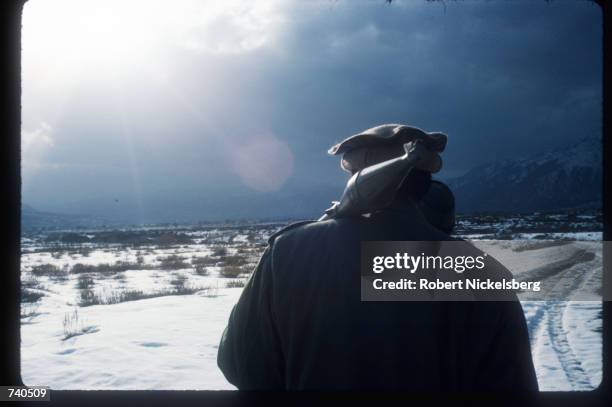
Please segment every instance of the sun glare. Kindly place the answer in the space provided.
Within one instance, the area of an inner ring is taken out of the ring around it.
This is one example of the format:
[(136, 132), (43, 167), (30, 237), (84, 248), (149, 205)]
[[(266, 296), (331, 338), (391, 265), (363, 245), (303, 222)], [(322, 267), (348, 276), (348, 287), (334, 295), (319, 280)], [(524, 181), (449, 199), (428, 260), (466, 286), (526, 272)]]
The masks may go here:
[(105, 72), (122, 70), (143, 64), (150, 57), (156, 32), (156, 25), (162, 17), (157, 14), (159, 8), (151, 7), (151, 2), (141, 1), (123, 1), (107, 0), (99, 2), (66, 0), (41, 1), (31, 0), (24, 9), (23, 28), (23, 44), (24, 60), (33, 66), (60, 74), (71, 75), (85, 71)]
[(117, 73), (132, 69), (138, 70), (158, 58), (167, 58), (163, 52), (169, 48), (178, 47), (192, 52), (213, 54), (249, 52), (269, 44), (283, 19), (279, 11), (279, 3), (275, 0), (251, 2), (238, 0), (210, 1), (178, 0), (173, 1), (145, 0), (29, 0), (24, 7), (22, 39), (24, 65), (25, 69), (43, 69), (48, 73), (68, 77), (85, 73)]

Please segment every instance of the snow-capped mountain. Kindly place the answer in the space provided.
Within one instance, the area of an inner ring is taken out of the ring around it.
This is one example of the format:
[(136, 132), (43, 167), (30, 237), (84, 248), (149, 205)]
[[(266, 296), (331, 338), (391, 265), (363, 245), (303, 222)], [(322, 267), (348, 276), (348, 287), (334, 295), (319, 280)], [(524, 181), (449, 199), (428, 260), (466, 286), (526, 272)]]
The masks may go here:
[(474, 168), (462, 176), (448, 181), (455, 194), (458, 212), (478, 212), (507, 211), (515, 212), (547, 210), (583, 207), (601, 207), (603, 183), (602, 178), (603, 169), (601, 140), (597, 138), (584, 138), (564, 148), (541, 153), (522, 159), (507, 159), (482, 165)]

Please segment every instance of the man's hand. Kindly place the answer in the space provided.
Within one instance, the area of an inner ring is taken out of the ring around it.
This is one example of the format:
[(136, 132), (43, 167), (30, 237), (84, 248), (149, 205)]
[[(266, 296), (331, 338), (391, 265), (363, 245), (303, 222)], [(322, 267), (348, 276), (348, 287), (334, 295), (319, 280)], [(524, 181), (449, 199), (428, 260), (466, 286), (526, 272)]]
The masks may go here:
[(406, 152), (406, 159), (407, 159), (414, 163), (414, 167), (432, 173), (438, 172), (442, 166), (442, 161), (440, 155), (436, 152), (432, 151), (426, 147), (424, 143), (419, 140), (416, 140), (403, 145)]

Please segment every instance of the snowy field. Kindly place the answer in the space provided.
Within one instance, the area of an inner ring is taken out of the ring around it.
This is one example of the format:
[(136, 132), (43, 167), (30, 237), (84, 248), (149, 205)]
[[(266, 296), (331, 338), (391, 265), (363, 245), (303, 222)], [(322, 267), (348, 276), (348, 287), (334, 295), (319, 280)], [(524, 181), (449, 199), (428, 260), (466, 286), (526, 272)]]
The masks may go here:
[(592, 390), (600, 384), (602, 377), (602, 309), (601, 295), (602, 283), (602, 241), (560, 241), (516, 240), (512, 241), (474, 242), (478, 247), (492, 255), (511, 270), (515, 279), (522, 281), (540, 281), (543, 287), (547, 281), (552, 288), (542, 302), (542, 293), (519, 293), (528, 326), (533, 358), (540, 389), (546, 391), (579, 391)]
[[(79, 231), (31, 233), (22, 237), (22, 301), (21, 362), (22, 380), (29, 385), (47, 385), (54, 389), (233, 389), (216, 366), (217, 347), (231, 309), (265, 245), (265, 238), (281, 225), (275, 224), (157, 229), (126, 229), (119, 231)], [(524, 226), (524, 217), (478, 228), (484, 221), (464, 221), (459, 230), (463, 236), (478, 239), (496, 239), (500, 231), (522, 241), (482, 241), (476, 243), (510, 268), (517, 279), (555, 279), (559, 297), (567, 301), (536, 301), (527, 297), (522, 298), (540, 389), (544, 391), (592, 390), (600, 384), (602, 372), (602, 310), (600, 292), (602, 274), (601, 251), (601, 234), (593, 223), (569, 230), (557, 227), (530, 229)], [(579, 241), (542, 244), (541, 239), (573, 239)], [(581, 301), (571, 301), (579, 292)]]

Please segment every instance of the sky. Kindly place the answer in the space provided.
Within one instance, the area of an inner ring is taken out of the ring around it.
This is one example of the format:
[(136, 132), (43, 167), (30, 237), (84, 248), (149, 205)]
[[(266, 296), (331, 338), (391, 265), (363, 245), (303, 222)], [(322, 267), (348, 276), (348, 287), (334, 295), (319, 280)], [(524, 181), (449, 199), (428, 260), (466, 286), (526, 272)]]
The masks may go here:
[(338, 199), (348, 175), (339, 168), (339, 158), (325, 154), (329, 147), (345, 137), (382, 123), (400, 123), (449, 134), (440, 179), (457, 177), (479, 164), (564, 146), (576, 138), (601, 135), (602, 63), (602, 29), (600, 8), (590, 1), (395, 1), (391, 4), (376, 0), (245, 1), (29, 0), (24, 7), (22, 41), (22, 200), (36, 209), (66, 213), (129, 214), (142, 222), (181, 216), (206, 219), (209, 206), (217, 204), (216, 217), (250, 216), (249, 207), (278, 205), (279, 213), (297, 207), (321, 211), (331, 199)]

